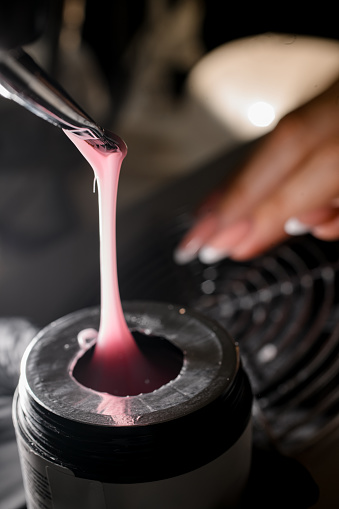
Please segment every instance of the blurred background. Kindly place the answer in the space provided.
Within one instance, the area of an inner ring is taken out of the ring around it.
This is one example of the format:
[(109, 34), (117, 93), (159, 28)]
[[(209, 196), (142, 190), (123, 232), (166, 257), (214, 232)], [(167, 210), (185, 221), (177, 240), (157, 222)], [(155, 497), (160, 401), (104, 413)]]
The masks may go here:
[[(276, 17), (263, 5), (229, 6), (225, 13), (221, 2), (196, 0), (103, 1), (98, 4), (91, 0), (33, 0), (14, 3), (16, 15), (10, 19), (12, 7), (3, 7), (8, 11), (3, 20), (17, 38), (23, 37), (26, 13), (34, 10), (39, 13), (40, 33), (24, 49), (61, 84), (84, 110), (101, 125), (118, 133), (127, 143), (129, 150), (123, 166), (119, 192), (119, 210), (126, 209), (186, 175), (190, 175), (223, 155), (260, 137), (273, 128), (284, 114), (326, 88), (338, 76), (336, 29), (326, 11), (306, 17), (287, 3)], [(92, 171), (61, 132), (9, 101), (0, 98), (1, 128), (0, 151), (0, 237), (2, 261), (0, 307), (4, 315), (20, 314), (40, 323), (46, 323), (70, 310), (83, 306), (98, 298), (97, 198), (92, 193)], [(244, 26), (244, 18), (252, 21)]]
[[(59, 82), (85, 111), (103, 126), (119, 134), (129, 146), (121, 174), (118, 203), (118, 259), (122, 299), (152, 298), (192, 305), (222, 321), (242, 344), (241, 350), (259, 401), (257, 408), (263, 428), (258, 432), (258, 440), (288, 454), (299, 455), (322, 486), (320, 507), (336, 507), (331, 483), (338, 462), (331, 436), (337, 422), (337, 404), (334, 388), (336, 369), (322, 388), (332, 398), (330, 407), (299, 417), (300, 400), (295, 403), (296, 386), (281, 403), (274, 399), (283, 382), (293, 379), (300, 368), (301, 356), (290, 374), (292, 352), (313, 326), (310, 319), (301, 321), (299, 333), (280, 357), (273, 338), (290, 338), (287, 325), (297, 318), (284, 311), (292, 293), (299, 311), (309, 298), (308, 314), (313, 318), (327, 299), (318, 297), (321, 283), (323, 297), (332, 292), (312, 349), (315, 357), (315, 346), (327, 333), (334, 345), (329, 355), (333, 358), (338, 342), (332, 333), (337, 320), (337, 244), (330, 248), (307, 238), (246, 266), (228, 262), (210, 268), (197, 263), (185, 268), (174, 266), (172, 251), (192, 219), (191, 212), (200, 199), (247, 156), (260, 138), (270, 131), (284, 114), (315, 96), (339, 76), (339, 43), (332, 3), (324, 2), (321, 9), (297, 8), (293, 1), (269, 8), (266, 2), (226, 5), (215, 0), (166, 0), (124, 1), (62, 0), (17, 2), (14, 19), (9, 5), (1, 7), (10, 33), (21, 35), (28, 8), (41, 12), (41, 28), (35, 38), (25, 40), (24, 49)], [(61, 131), (0, 96), (0, 314), (3, 339), (0, 348), (0, 365), (4, 369), (2, 416), (2, 433), (9, 433), (11, 395), (17, 381), (18, 361), (25, 345), (37, 329), (67, 313), (100, 302), (97, 195), (93, 194), (93, 172)], [(0, 509), (16, 509), (25, 502), (11, 497), (7, 474), (0, 484), (8, 493), (0, 501)], [(275, 359), (284, 359), (281, 378), (271, 383)], [(325, 447), (315, 452), (306, 447), (325, 435)], [(291, 409), (286, 423), (276, 421), (282, 410)], [(14, 358), (7, 353), (14, 341), (17, 346)], [(310, 357), (304, 354), (305, 372), (309, 373)], [(309, 507), (312, 503), (301, 499), (295, 507)], [(324, 459), (331, 458), (331, 470), (323, 469)], [(20, 483), (20, 474), (12, 474), (13, 484)], [(252, 347), (246, 350), (248, 326)], [(8, 364), (15, 364), (8, 378)], [(275, 269), (280, 263), (282, 269), (276, 276)], [(319, 381), (313, 394), (319, 392)]]

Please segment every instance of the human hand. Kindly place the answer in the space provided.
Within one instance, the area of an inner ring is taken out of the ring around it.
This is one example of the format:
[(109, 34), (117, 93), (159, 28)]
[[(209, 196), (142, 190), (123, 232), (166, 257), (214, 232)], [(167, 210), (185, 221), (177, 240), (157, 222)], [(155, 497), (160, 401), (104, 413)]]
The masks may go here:
[(226, 257), (241, 261), (257, 256), (288, 237), (288, 233), (293, 234), (309, 232), (320, 239), (327, 240), (339, 240), (339, 79), (330, 88), (306, 104), (285, 116), (277, 125), (273, 131), (264, 138), (250, 159), (236, 175), (208, 198), (198, 211), (196, 223), (182, 240), (175, 252), (176, 262), (182, 264), (187, 263), (197, 256), (205, 263), (212, 263)]

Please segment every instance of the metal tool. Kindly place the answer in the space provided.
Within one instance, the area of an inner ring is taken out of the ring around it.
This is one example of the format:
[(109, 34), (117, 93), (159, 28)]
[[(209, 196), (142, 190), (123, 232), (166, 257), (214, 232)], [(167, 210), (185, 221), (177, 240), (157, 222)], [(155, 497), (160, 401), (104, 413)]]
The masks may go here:
[(0, 94), (6, 98), (11, 99), (43, 119), (62, 129), (72, 131), (80, 137), (87, 140), (91, 139), (106, 150), (125, 150), (124, 144), (120, 138), (104, 130), (85, 113), (62, 88), (59, 84), (37, 65), (35, 61), (21, 48), (8, 51), (0, 51)]

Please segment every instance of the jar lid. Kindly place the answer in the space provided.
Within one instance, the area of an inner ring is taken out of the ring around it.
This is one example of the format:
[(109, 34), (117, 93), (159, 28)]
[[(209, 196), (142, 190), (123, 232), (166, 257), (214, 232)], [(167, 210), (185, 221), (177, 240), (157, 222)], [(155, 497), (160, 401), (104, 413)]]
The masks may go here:
[[(171, 475), (175, 457), (186, 451), (180, 470), (189, 471), (192, 467), (192, 462), (203, 464), (219, 455), (237, 440), (247, 425), (250, 417), (252, 397), (247, 378), (241, 367), (238, 347), (225, 330), (216, 323), (190, 310), (176, 306), (161, 303), (133, 302), (124, 304), (126, 321), (131, 330), (150, 333), (154, 336), (165, 339), (181, 350), (184, 357), (183, 367), (176, 378), (153, 392), (127, 397), (116, 396), (100, 393), (81, 385), (72, 375), (72, 366), (81, 353), (77, 337), (79, 332), (86, 328), (98, 328), (100, 313), (98, 308), (82, 310), (60, 319), (41, 331), (25, 353), (19, 387), (20, 408), (27, 418), (20, 420), (31, 429), (25, 431), (35, 435), (34, 441), (55, 457), (61, 454), (63, 463), (70, 461), (83, 468), (92, 470), (93, 458), (100, 450), (100, 463), (93, 470), (97, 472), (105, 462), (103, 456), (109, 461), (112, 469), (112, 449), (114, 453), (114, 462), (120, 481), (131, 482), (132, 471), (140, 479), (140, 471), (148, 479), (158, 475), (162, 478)], [(145, 458), (153, 458), (146, 469)], [(124, 461), (131, 453), (134, 461)]]

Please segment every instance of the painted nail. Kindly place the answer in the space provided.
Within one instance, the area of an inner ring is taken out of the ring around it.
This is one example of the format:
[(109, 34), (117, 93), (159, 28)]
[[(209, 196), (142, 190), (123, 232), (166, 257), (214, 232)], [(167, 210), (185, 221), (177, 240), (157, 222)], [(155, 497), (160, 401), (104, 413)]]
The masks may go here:
[(216, 231), (214, 235), (210, 237), (204, 246), (202, 246), (199, 252), (199, 258), (203, 263), (208, 264), (216, 263), (221, 260), (228, 257), (234, 248), (249, 234), (252, 229), (252, 221), (248, 219), (242, 219), (235, 223)]
[(184, 265), (189, 263), (197, 258), (198, 253), (200, 246), (201, 248), (201, 243), (197, 239), (193, 239), (184, 246), (178, 246), (175, 250), (173, 254), (174, 261), (179, 265)]
[(186, 264), (197, 258), (199, 250), (207, 241), (210, 236), (216, 231), (217, 225), (217, 218), (213, 213), (209, 213), (200, 219), (177, 247), (173, 254), (175, 262), (180, 265)]
[(202, 263), (207, 264), (211, 264), (216, 263), (221, 260), (225, 258), (227, 258), (227, 253), (221, 249), (217, 249), (213, 247), (207, 245), (202, 248), (199, 252), (199, 259)]
[(308, 226), (301, 222), (296, 218), (291, 217), (293, 218), (288, 219), (285, 224), (284, 227), (285, 232), (290, 235), (294, 236), (301, 235), (308, 233), (311, 230)]

